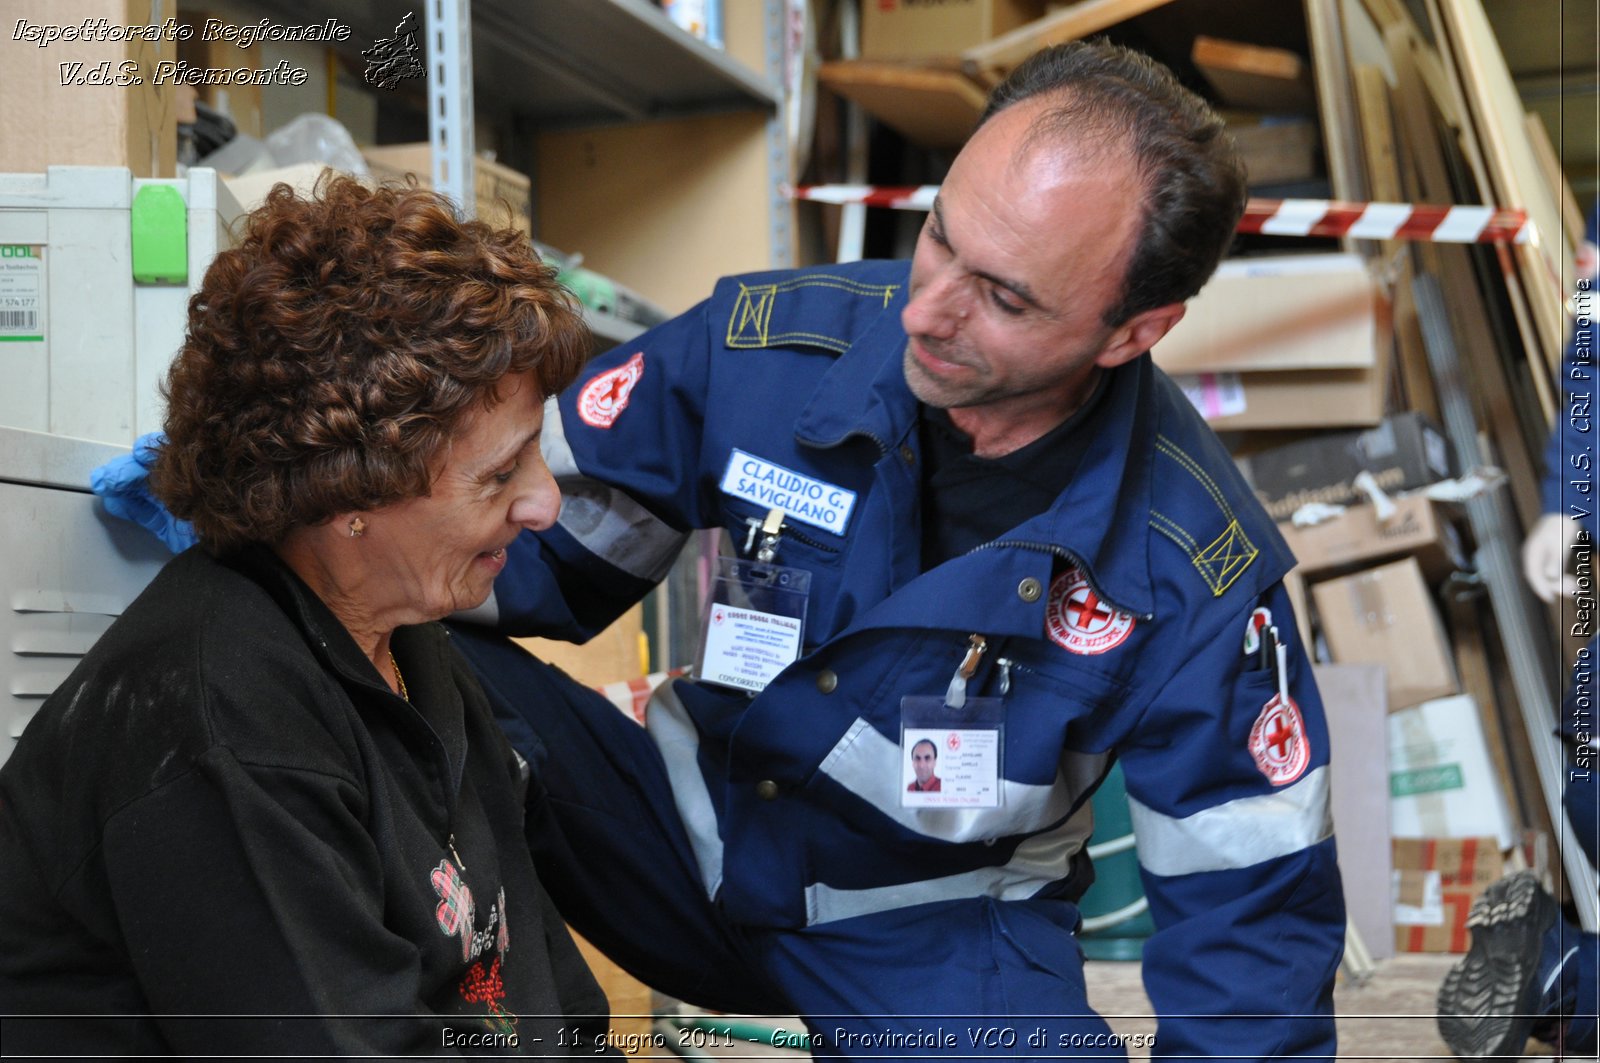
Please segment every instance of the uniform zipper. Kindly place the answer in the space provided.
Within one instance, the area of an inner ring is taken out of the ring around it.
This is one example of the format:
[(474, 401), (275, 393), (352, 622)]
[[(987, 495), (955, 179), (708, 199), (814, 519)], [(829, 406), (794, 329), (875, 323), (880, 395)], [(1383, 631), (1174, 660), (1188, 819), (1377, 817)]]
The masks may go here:
[[(823, 543), (797, 530), (790, 524), (786, 523), (782, 530), (783, 538), (793, 540), (809, 547), (830, 553), (840, 553), (840, 546)], [(748, 529), (745, 540), (743, 554), (748, 555), (754, 550), (757, 538), (761, 533), (763, 520), (747, 516), (744, 521)]]

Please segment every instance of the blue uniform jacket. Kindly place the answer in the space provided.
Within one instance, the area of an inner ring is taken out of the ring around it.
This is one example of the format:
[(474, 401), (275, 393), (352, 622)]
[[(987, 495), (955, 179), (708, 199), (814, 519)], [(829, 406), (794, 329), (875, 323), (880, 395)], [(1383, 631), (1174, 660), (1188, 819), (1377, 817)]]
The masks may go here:
[[(1326, 725), (1281, 579), (1294, 561), (1214, 435), (1148, 355), (1116, 370), (1083, 430), (1091, 437), (1079, 471), (1054, 506), (995, 541), (928, 571), (920, 572), (918, 408), (901, 371), (908, 264), (875, 262), (724, 279), (706, 303), (593, 361), (547, 422), (547, 454), (566, 494), (559, 526), (515, 544), (494, 598), (504, 630), (581, 639), (599, 630), (663, 577), (688, 529), (725, 528), (740, 545), (773, 503), (792, 511), (777, 560), (813, 574), (802, 655), (757, 696), (684, 681), (651, 719), (709, 891), (738, 923), (782, 930), (961, 896), (1077, 898), (1088, 883), (1078, 857), (1091, 829), (1088, 800), (1116, 756), (1124, 767), (1145, 887), (1158, 930), (1145, 949), (1145, 984), (1161, 1015), (1160, 1053), (1256, 1057), (1332, 1053), (1331, 989), (1345, 922), (1329, 814)], [(984, 809), (902, 808), (901, 697), (943, 694), (974, 633), (988, 641), (968, 694), (1004, 697), (1003, 805)], [(1243, 650), (1256, 608), (1266, 606), (1287, 646), (1287, 682), (1295, 708), (1270, 711), (1278, 683), (1267, 656)], [(1279, 1023), (1197, 1024), (1184, 1015), (1298, 1015)]]

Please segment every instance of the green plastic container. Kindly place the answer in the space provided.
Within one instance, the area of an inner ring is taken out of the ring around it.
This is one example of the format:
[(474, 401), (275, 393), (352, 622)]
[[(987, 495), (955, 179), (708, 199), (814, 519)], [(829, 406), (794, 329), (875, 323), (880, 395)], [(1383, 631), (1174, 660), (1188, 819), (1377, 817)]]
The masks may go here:
[(1088, 958), (1098, 960), (1136, 961), (1141, 958), (1143, 943), (1155, 930), (1143, 892), (1133, 840), (1132, 825), (1122, 769), (1117, 763), (1091, 799), (1095, 826), (1090, 851), (1097, 879), (1078, 904), (1085, 923), (1079, 939)]

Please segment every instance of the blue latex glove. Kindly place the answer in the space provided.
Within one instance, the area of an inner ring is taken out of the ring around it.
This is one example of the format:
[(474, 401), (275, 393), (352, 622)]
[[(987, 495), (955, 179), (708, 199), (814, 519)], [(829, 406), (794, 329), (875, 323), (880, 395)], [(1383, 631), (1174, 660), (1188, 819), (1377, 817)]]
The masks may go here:
[(107, 511), (116, 516), (137, 523), (153, 533), (176, 554), (198, 542), (190, 522), (175, 519), (149, 491), (148, 475), (159, 449), (166, 441), (163, 432), (152, 432), (137, 438), (130, 455), (115, 458), (90, 473), (90, 488), (103, 499)]

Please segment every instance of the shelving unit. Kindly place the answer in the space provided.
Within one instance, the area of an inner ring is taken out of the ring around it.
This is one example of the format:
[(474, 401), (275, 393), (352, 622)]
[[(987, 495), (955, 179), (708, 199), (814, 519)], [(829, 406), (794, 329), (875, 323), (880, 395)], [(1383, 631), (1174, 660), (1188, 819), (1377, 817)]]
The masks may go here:
[[(780, 96), (766, 77), (687, 33), (646, 0), (472, 0), (470, 22), (473, 44), (473, 78), (479, 107), (487, 113), (503, 113), (540, 128), (592, 126), (777, 106)], [(371, 0), (340, 6), (339, 21), (352, 29), (348, 39), (333, 46), (352, 69), (362, 69), (361, 49), (380, 38), (391, 36), (396, 23), (417, 6), (410, 0)], [(258, 0), (250, 6), (285, 23), (304, 22), (304, 5), (296, 0)]]

